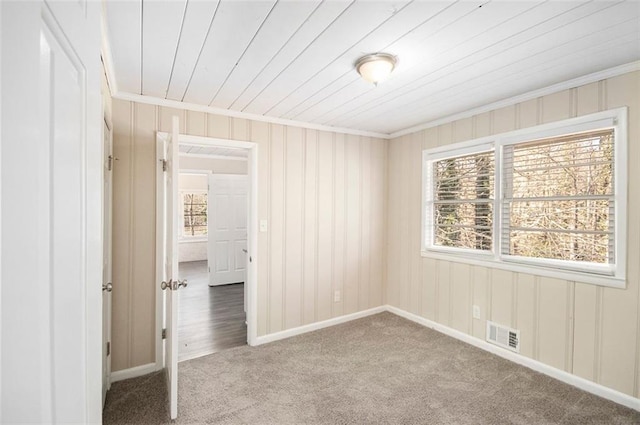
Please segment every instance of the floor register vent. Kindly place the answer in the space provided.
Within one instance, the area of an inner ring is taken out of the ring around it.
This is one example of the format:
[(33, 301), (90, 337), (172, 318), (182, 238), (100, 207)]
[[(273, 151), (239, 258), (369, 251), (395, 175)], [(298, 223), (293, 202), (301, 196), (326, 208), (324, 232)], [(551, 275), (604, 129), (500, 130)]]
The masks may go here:
[(519, 341), (520, 331), (506, 327), (490, 321), (487, 321), (487, 341), (494, 344), (517, 353), (519, 353)]

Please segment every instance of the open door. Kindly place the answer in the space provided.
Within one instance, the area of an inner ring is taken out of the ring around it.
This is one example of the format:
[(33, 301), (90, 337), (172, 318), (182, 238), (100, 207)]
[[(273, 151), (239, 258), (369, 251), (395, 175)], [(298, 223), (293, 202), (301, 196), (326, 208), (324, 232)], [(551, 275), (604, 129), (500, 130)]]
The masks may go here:
[(177, 415), (178, 377), (178, 330), (177, 326), (178, 306), (178, 290), (187, 285), (186, 280), (180, 282), (178, 274), (178, 253), (177, 240), (178, 220), (178, 172), (179, 124), (178, 117), (173, 117), (172, 130), (165, 143), (164, 150), (164, 160), (161, 165), (164, 171), (164, 233), (163, 279), (161, 286), (165, 293), (165, 321), (166, 331), (165, 354), (165, 363), (171, 419), (175, 419)]

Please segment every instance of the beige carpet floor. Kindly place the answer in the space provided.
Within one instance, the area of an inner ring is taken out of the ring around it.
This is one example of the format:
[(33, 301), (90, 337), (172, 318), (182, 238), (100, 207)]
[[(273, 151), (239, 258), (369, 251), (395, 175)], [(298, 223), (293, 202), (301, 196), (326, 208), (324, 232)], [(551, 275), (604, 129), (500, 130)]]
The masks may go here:
[[(640, 413), (592, 395), (389, 313), (383, 313), (344, 324), (254, 348), (245, 346), (180, 363), (179, 382), (179, 416), (175, 423), (188, 424), (504, 424), (640, 424)], [(104, 415), (104, 424), (168, 424), (166, 392), (163, 373), (159, 373), (115, 383), (108, 394)]]

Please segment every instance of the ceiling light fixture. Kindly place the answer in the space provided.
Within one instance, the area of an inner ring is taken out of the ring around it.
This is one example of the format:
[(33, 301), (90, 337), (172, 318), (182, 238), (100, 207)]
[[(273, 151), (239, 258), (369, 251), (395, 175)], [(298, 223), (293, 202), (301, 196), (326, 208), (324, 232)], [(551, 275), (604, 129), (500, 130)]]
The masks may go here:
[(381, 81), (385, 80), (391, 73), (397, 65), (397, 58), (391, 54), (381, 53), (367, 55), (362, 57), (356, 62), (355, 67), (358, 72), (362, 77), (365, 80), (376, 85)]

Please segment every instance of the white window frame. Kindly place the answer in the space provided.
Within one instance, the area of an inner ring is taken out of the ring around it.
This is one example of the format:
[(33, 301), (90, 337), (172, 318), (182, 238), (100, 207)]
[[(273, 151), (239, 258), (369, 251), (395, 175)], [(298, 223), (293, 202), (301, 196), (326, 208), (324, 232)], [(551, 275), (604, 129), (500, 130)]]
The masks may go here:
[[(445, 146), (423, 150), (422, 230), (422, 256), (426, 257), (489, 267), (567, 280), (619, 288), (626, 288), (627, 202), (627, 144), (627, 108), (624, 107), (574, 118)], [(501, 226), (502, 220), (502, 208), (504, 200), (502, 180), (502, 154), (504, 146), (530, 141), (605, 128), (614, 128), (614, 169), (615, 241), (614, 264), (604, 264), (584, 263), (561, 260), (533, 258), (502, 254)], [(471, 249), (438, 246), (433, 244), (433, 163), (439, 160), (482, 152), (493, 150), (495, 165), (493, 211), (493, 237), (492, 249), (486, 251)]]

